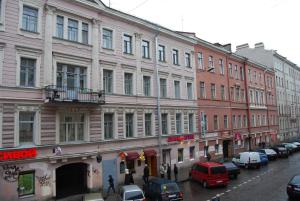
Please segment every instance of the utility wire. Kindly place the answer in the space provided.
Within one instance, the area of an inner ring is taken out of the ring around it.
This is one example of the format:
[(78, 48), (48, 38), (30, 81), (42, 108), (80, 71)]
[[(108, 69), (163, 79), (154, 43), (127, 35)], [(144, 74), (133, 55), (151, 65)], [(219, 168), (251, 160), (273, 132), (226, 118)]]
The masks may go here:
[(143, 5), (150, 0), (146, 0), (144, 1), (143, 2), (139, 4), (135, 7), (129, 11), (127, 12), (129, 13), (135, 10)]

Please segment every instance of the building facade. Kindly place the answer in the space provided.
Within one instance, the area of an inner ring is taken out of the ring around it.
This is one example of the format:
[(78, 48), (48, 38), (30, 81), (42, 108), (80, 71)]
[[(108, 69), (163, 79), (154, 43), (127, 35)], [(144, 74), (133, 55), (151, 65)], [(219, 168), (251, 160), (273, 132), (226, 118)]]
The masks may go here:
[(265, 65), (269, 68), (275, 70), (276, 96), (277, 105), (278, 111), (279, 121), (279, 132), (278, 139), (281, 141), (291, 140), (295, 138), (299, 137), (299, 127), (300, 123), (299, 114), (299, 94), (300, 96), (299, 86), (300, 70), (298, 66), (286, 58), (279, 54), (274, 50), (266, 50), (263, 43), (257, 43), (254, 48), (250, 48), (248, 44), (237, 46), (237, 49), (236, 53), (249, 58)]
[(150, 166), (150, 173), (153, 177), (158, 174), (157, 168), (160, 163), (177, 164), (179, 169), (187, 167), (200, 156), (199, 147), (197, 98), (196, 93), (196, 76), (194, 48), (194, 40), (160, 26), (107, 7), (99, 0), (74, 1), (62, 0), (29, 0), (11, 1), (1, 0), (0, 61), (0, 200), (44, 200), (108, 188), (108, 176), (112, 175), (116, 183), (124, 183), (125, 167), (131, 170), (136, 178), (141, 178), (145, 162)]

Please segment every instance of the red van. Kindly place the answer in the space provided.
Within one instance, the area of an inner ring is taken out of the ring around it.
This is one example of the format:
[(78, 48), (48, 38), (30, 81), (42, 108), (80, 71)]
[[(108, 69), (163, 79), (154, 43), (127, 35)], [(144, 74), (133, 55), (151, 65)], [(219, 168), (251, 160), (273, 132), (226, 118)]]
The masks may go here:
[(213, 162), (198, 162), (192, 166), (191, 173), (191, 179), (201, 182), (204, 188), (210, 187), (213, 186), (227, 186), (229, 182), (229, 178), (228, 173), (225, 166), (221, 163)]

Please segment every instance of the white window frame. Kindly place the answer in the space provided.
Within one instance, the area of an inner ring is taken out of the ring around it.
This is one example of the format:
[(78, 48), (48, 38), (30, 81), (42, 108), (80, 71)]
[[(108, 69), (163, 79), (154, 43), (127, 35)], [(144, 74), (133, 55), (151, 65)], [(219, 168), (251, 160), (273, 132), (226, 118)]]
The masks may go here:
[[(150, 40), (144, 39), (142, 39), (141, 42), (141, 55), (143, 59), (151, 59), (151, 51), (152, 53), (151, 48), (151, 44)], [(145, 57), (143, 49), (144, 45), (143, 47), (143, 42), (147, 42), (148, 44), (148, 55), (146, 56)]]
[[(180, 134), (184, 133), (183, 120), (183, 113), (182, 113), (179, 111), (175, 113), (175, 128), (176, 134)], [(181, 115), (180, 116), (180, 128), (181, 132), (178, 132), (177, 127), (177, 116), (176, 118), (177, 114)]]
[[(192, 68), (192, 58), (190, 57), (192, 57), (190, 52), (186, 52), (184, 53), (185, 67), (190, 68)], [(187, 58), (189, 61), (189, 63), (187, 63)]]
[[(153, 80), (151, 75), (147, 74), (142, 74), (142, 92), (143, 96), (148, 97), (154, 96), (153, 95)], [(145, 75), (146, 77), (150, 77), (150, 92), (149, 96), (146, 96), (144, 92), (144, 79)]]
[[(155, 114), (152, 110), (146, 109), (148, 110), (144, 110), (143, 115), (143, 132), (144, 130), (143, 135), (144, 137), (149, 137), (153, 136), (153, 133), (155, 133)], [(145, 115), (147, 114), (151, 114), (151, 134), (148, 136), (146, 135), (145, 128)]]
[[(124, 139), (131, 139), (137, 137), (138, 133), (137, 135), (137, 112), (133, 109), (125, 109), (125, 111), (123, 113), (123, 132), (124, 130), (123, 135)], [(133, 136), (131, 137), (126, 137), (126, 114), (130, 114), (128, 113), (133, 114)]]
[[(102, 134), (101, 137), (102, 140), (105, 141), (113, 140), (118, 138), (118, 114), (115, 109), (109, 108), (103, 108), (101, 115), (101, 118), (103, 121), (101, 121)], [(104, 114), (107, 114), (105, 113), (113, 114), (113, 138), (111, 139), (105, 139), (104, 133)], [(125, 123), (125, 120), (124, 121)]]
[(113, 86), (112, 87), (112, 92), (106, 94), (114, 94), (115, 92), (115, 86), (116, 88), (115, 84), (116, 86), (115, 79), (116, 81), (115, 76), (115, 71), (113, 69), (107, 68), (103, 68), (102, 71), (101, 81), (103, 90), (105, 90), (104, 87), (104, 72), (105, 70), (112, 71), (112, 80), (113, 78), (112, 83)]
[[(125, 70), (123, 73), (123, 94), (129, 96), (131, 96), (136, 95), (136, 73), (130, 70)], [(130, 95), (125, 94), (125, 73), (133, 74), (132, 75), (132, 94)]]
[[(203, 52), (198, 52), (197, 55), (198, 68), (202, 70), (204, 70), (204, 65), (203, 58), (204, 60)], [(200, 57), (199, 56), (200, 54), (202, 56)], [(199, 57), (200, 59), (201, 58), (201, 63), (200, 61)]]
[[(19, 47), (17, 47), (16, 59), (17, 63), (16, 70), (16, 85), (17, 87), (28, 88), (39, 88), (40, 86), (40, 78), (41, 60), (42, 52), (43, 51), (34, 49)], [(36, 60), (35, 79), (35, 82), (34, 87), (30, 87), (22, 86), (20, 84), (20, 80), (21, 62), (21, 58), (25, 58), (34, 59)]]
[(171, 132), (171, 124), (170, 117), (170, 113), (166, 111), (162, 111), (161, 114), (161, 125), (162, 123), (162, 115), (165, 114), (167, 115), (167, 133), (164, 133), (162, 132), (163, 137), (164, 136), (169, 135)]
[[(187, 91), (186, 95), (188, 96), (186, 96), (188, 100), (193, 100), (194, 99), (194, 95), (193, 91), (194, 93), (193, 87), (193, 83), (191, 82), (186, 82), (186, 93)], [(188, 83), (189, 84), (191, 85), (191, 97), (189, 97)]]
[[(101, 49), (104, 50), (113, 51), (114, 53), (115, 49), (115, 39), (114, 41), (115, 37), (115, 30), (113, 28), (105, 26), (102, 26), (101, 28), (101, 32), (100, 36), (101, 34), (101, 40), (100, 38), (101, 44)], [(103, 29), (109, 30), (112, 31), (112, 49), (110, 49), (103, 47)]]
[[(122, 35), (122, 44), (121, 42), (122, 48), (122, 54), (125, 55), (129, 55), (127, 56), (134, 55), (135, 55), (135, 48), (136, 50), (135, 45), (135, 38), (134, 34), (129, 33), (125, 32), (123, 32)], [(133, 52), (129, 53), (125, 52), (124, 45), (125, 34), (126, 36), (130, 36), (131, 38), (131, 51)]]
[[(175, 80), (173, 81), (174, 91), (174, 99), (181, 99), (181, 81), (179, 80)], [(176, 91), (175, 82), (179, 82), (179, 97), (176, 97)]]
[(195, 114), (193, 113), (188, 113), (188, 133), (190, 133), (190, 127), (189, 123), (190, 119), (190, 115), (192, 115), (192, 119), (193, 125), (192, 124), (193, 128), (191, 129), (192, 133), (195, 132)]
[[(30, 147), (38, 145), (42, 144), (41, 143), (41, 120), (41, 112), (38, 106), (18, 106), (16, 110), (14, 118), (15, 118), (14, 131), (14, 146), (17, 147)], [(35, 114), (34, 122), (33, 139), (33, 143), (31, 143), (20, 145), (19, 138), (20, 137), (19, 132), (19, 113), (21, 112), (34, 112)]]
[[(219, 124), (219, 116), (218, 115), (213, 115), (213, 124), (214, 124), (213, 126), (214, 130), (219, 130), (220, 129)], [(217, 117), (217, 128), (215, 128), (215, 124), (214, 123), (215, 123), (215, 118), (214, 120), (215, 116)]]

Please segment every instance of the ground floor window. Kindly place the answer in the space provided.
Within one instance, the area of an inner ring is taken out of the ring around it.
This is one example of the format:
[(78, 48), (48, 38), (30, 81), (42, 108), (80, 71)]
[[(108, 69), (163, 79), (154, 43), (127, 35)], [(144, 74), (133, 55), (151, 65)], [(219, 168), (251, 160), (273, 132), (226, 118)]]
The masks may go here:
[(208, 153), (209, 148), (208, 144), (207, 146), (204, 146), (204, 156), (206, 157)]
[(35, 172), (33, 171), (30, 171), (26, 172), (22, 172), (19, 174), (18, 181), (18, 191), (19, 197), (25, 196), (27, 195), (31, 195), (35, 193)]
[(178, 162), (183, 162), (183, 148), (179, 148), (181, 149), (178, 149)]
[(124, 160), (123, 162), (122, 160), (120, 163), (120, 174), (126, 173), (125, 172), (125, 168), (126, 170), (125, 164)]
[(195, 157), (195, 147), (193, 146), (191, 147), (190, 148), (190, 154), (189, 155), (190, 159), (194, 159)]
[(128, 160), (126, 161), (127, 169), (129, 169), (130, 172), (134, 172), (135, 170), (135, 161), (133, 160)]
[(215, 144), (215, 153), (219, 153), (219, 144)]

